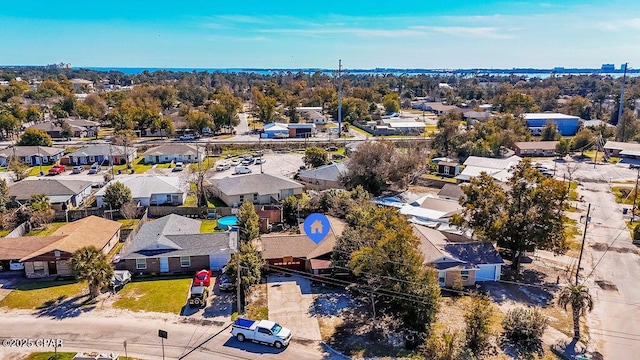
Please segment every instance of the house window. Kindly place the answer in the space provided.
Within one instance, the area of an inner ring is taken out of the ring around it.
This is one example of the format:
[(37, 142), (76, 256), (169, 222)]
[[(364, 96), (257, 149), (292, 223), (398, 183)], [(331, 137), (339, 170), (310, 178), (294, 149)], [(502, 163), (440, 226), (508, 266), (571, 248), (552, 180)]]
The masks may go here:
[(138, 270), (142, 270), (147, 269), (147, 263), (145, 258), (141, 259), (136, 259), (136, 269)]
[(191, 155), (188, 155), (187, 159), (188, 157), (188, 160), (191, 160)]
[(288, 192), (288, 196), (290, 196), (294, 195), (294, 191), (293, 189), (289, 189)]
[(244, 203), (244, 195), (240, 195), (240, 203)]
[(449, 166), (444, 166), (443, 169), (443, 173), (447, 175), (448, 175), (450, 170)]
[(445, 276), (444, 274), (440, 274), (438, 278), (439, 285), (440, 284), (444, 284), (445, 282)]
[(256, 202), (258, 201), (258, 195), (259, 194), (255, 193), (253, 195), (253, 201)]
[(35, 261), (37, 262), (33, 262), (33, 267), (34, 273), (39, 274), (40, 274), (44, 273), (45, 267), (45, 263), (43, 262), (39, 262)]
[(467, 281), (469, 278), (469, 272), (468, 270), (465, 270), (461, 271), (461, 277), (462, 281)]
[(181, 267), (190, 267), (190, 256), (181, 256), (180, 259), (180, 263)]

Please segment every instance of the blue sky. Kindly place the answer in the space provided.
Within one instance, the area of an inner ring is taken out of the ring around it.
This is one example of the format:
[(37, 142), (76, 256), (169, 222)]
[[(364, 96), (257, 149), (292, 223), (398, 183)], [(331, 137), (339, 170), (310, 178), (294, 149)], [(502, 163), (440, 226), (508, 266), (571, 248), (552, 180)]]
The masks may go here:
[(92, 2), (23, 0), (4, 2), (0, 11), (0, 65), (42, 65), (55, 62), (70, 62), (74, 66), (122, 67), (277, 68), (335, 68), (340, 58), (346, 68), (437, 68), (598, 67), (603, 63), (629, 63), (630, 67), (640, 68), (640, 7), (635, 0), (616, 0), (608, 1), (574, 0), (548, 2), (464, 1), (348, 1), (252, 1), (126, 1)]

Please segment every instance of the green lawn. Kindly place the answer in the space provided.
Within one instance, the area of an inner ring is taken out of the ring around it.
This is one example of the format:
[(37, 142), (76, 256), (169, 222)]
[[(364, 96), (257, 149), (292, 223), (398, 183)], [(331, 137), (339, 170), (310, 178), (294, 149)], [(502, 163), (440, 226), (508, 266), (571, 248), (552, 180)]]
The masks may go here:
[(47, 176), (49, 169), (50, 169), (54, 166), (52, 165), (44, 165), (41, 167), (40, 166), (30, 167), (28, 175), (31, 176), (39, 176), (40, 174), (41, 169), (45, 176), (46, 174)]
[(0, 303), (0, 307), (5, 307), (17, 309), (35, 309), (50, 306), (57, 302), (72, 298), (81, 295), (86, 286), (84, 282), (80, 283), (73, 281), (31, 281), (17, 285), (15, 289), (10, 292)]
[(3, 229), (1, 230), (0, 231), (0, 237), (4, 237), (9, 234), (12, 230), (13, 229)]
[(48, 360), (52, 359), (61, 360), (72, 360), (76, 354), (75, 352), (57, 352), (57, 357), (55, 357), (56, 353), (54, 352), (35, 352), (30, 354), (22, 360)]
[(28, 236), (46, 236), (50, 235), (63, 225), (68, 224), (65, 222), (54, 222), (50, 224), (49, 224), (45, 227), (41, 229), (33, 229), (25, 235)]
[(612, 192), (615, 197), (617, 203), (628, 204), (626, 205), (631, 205), (633, 204), (634, 196), (634, 187), (612, 187)]
[[(145, 164), (143, 156), (139, 156), (133, 161), (132, 168), (134, 172), (138, 174), (143, 173), (152, 168), (154, 166), (151, 164)], [(114, 166), (114, 171), (122, 170), (123, 173), (127, 172), (127, 168), (126, 164), (122, 165), (118, 165)]]
[(208, 199), (209, 207), (227, 207), (227, 206), (222, 200), (217, 197), (211, 197)]
[(421, 176), (422, 178), (430, 180), (442, 181), (451, 183), (456, 184), (457, 182), (458, 181), (454, 178), (444, 177), (433, 174), (425, 174)]
[(200, 229), (200, 233), (208, 233), (215, 232), (218, 221), (216, 220), (206, 219), (208, 220), (202, 220)]
[(188, 195), (184, 202), (180, 207), (196, 207), (197, 205), (197, 199), (196, 195)]
[(122, 224), (122, 228), (120, 229), (131, 229), (135, 228), (140, 221), (140, 219), (118, 219), (120, 220), (116, 220)]
[(118, 294), (119, 299), (115, 301), (113, 305), (115, 308), (128, 309), (133, 311), (162, 312), (174, 313), (179, 314), (186, 303), (186, 300), (192, 279), (190, 278), (156, 279), (151, 279), (140, 281), (134, 281), (126, 285)]

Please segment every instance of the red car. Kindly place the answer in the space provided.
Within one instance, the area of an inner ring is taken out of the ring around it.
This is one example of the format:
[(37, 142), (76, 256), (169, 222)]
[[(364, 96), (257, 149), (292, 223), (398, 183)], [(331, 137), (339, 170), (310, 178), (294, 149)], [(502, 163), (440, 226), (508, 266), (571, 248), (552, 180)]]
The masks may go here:
[(210, 286), (211, 281), (212, 271), (210, 270), (204, 270), (204, 269), (197, 272), (193, 280), (193, 285), (196, 286)]
[(55, 165), (48, 171), (49, 175), (57, 175), (62, 173), (66, 170), (65, 166), (61, 165)]

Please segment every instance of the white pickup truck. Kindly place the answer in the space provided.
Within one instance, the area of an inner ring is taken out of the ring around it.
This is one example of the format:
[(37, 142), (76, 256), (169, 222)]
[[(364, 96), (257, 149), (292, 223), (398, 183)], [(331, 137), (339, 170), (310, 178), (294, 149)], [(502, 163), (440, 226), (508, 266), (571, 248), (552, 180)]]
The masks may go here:
[(279, 349), (288, 345), (292, 337), (292, 331), (272, 321), (266, 320), (258, 320), (260, 321), (238, 318), (232, 325), (231, 333), (238, 341), (242, 342), (246, 339), (261, 343), (272, 345)]

